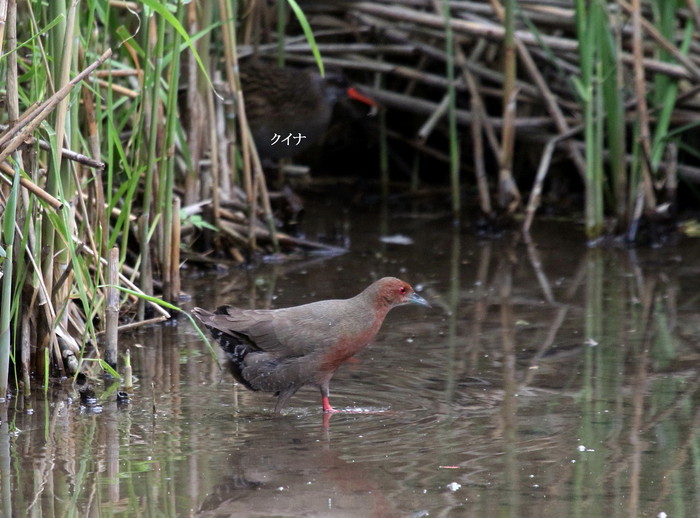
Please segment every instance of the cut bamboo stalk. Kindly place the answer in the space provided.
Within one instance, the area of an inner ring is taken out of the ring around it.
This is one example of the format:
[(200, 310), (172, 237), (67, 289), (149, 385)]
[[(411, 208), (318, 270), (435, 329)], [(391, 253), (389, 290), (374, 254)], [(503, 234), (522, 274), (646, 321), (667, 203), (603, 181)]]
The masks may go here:
[(22, 367), (23, 393), (25, 397), (29, 397), (31, 394), (31, 360), (32, 328), (30, 320), (34, 313), (33, 308), (23, 312), (21, 316), (21, 363)]
[(133, 382), (132, 369), (131, 362), (130, 349), (126, 349), (124, 356), (124, 388), (129, 391), (133, 386)]
[(119, 302), (119, 250), (116, 246), (109, 250), (108, 264), (108, 268), (105, 291), (106, 306), (105, 311), (105, 347), (104, 360), (117, 371), (118, 353)]
[[(153, 295), (153, 281), (149, 231), (150, 225), (149, 213), (143, 213), (138, 219), (137, 230), (141, 255), (139, 269), (139, 287), (141, 292), (149, 295)], [(138, 299), (137, 319), (141, 320), (145, 320), (145, 299)]]

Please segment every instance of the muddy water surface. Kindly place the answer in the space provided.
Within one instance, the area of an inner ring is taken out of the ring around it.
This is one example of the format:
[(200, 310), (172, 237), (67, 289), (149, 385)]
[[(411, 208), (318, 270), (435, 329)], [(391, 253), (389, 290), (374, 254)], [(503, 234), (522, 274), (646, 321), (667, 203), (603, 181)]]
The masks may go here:
[[(379, 276), (396, 275), (412, 283), (434, 307), (400, 307), (391, 312), (375, 343), (337, 373), (331, 385), (333, 406), (354, 412), (323, 416), (318, 391), (306, 387), (296, 394), (282, 417), (272, 418), (273, 396), (245, 391), (221, 370), (189, 322), (152, 327), (121, 337), (121, 347), (130, 349), (137, 379), (128, 405), (116, 406), (115, 387), (94, 381), (101, 408), (84, 409), (69, 382), (28, 398), (14, 398), (0, 427), (1, 516), (226, 516), (373, 517), (475, 516), (699, 516), (700, 508), (700, 246), (692, 239), (662, 250), (587, 250), (573, 225), (540, 223), (531, 247), (512, 239), (478, 240), (470, 230), (456, 230), (442, 220), (358, 211), (350, 221), (330, 208), (315, 207), (307, 217), (309, 237), (346, 227), (352, 251), (338, 257), (310, 257), (248, 271), (190, 272), (184, 287), (194, 298), (186, 307), (232, 303), (246, 307), (278, 307), (353, 295)], [(410, 237), (412, 244), (382, 244), (380, 236)]]

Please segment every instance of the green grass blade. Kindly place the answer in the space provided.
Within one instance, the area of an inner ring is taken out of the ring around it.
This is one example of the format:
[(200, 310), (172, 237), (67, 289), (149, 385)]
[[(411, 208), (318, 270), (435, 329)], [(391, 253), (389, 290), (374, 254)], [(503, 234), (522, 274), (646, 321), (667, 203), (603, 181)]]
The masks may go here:
[(321, 56), (311, 28), (308, 20), (296, 1), (297, 0), (286, 0), (292, 9), (299, 23), (310, 46), (313, 55), (319, 68), (321, 76), (325, 76), (325, 71)]

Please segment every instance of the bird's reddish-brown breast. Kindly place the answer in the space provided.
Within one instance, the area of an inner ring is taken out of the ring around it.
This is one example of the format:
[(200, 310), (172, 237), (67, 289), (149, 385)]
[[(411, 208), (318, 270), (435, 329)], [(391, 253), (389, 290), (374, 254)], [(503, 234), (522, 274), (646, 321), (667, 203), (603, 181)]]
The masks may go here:
[(341, 335), (335, 344), (322, 353), (320, 364), (320, 370), (324, 372), (334, 372), (339, 366), (368, 345), (376, 336), (389, 310), (396, 305), (404, 303), (404, 299), (414, 292), (410, 285), (397, 279), (387, 278), (374, 289), (366, 291), (350, 300), (354, 307), (347, 316), (347, 332)]
[(339, 368), (341, 364), (346, 361), (365, 347), (374, 339), (383, 321), (383, 316), (381, 319), (377, 319), (372, 326), (361, 332), (351, 335), (347, 335), (340, 338), (337, 343), (322, 354), (319, 363), (319, 370), (325, 373), (329, 372), (333, 372)]

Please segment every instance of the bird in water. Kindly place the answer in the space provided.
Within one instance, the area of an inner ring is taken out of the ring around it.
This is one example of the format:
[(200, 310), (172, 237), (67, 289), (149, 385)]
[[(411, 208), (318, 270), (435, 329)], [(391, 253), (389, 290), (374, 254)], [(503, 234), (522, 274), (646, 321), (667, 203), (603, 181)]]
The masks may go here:
[(272, 63), (267, 63), (255, 59), (241, 63), (239, 73), (246, 109), (246, 114), (257, 149), (262, 157), (273, 159), (293, 157), (321, 140), (327, 129), (336, 103), (347, 98), (356, 100), (376, 109), (376, 103), (351, 86), (340, 71), (328, 71), (323, 78), (315, 69), (281, 68)]
[(220, 306), (214, 313), (197, 307), (192, 311), (211, 332), (226, 354), (231, 372), (236, 380), (252, 391), (274, 392), (278, 397), (274, 413), (279, 413), (293, 394), (304, 385), (317, 386), (321, 391), (323, 412), (336, 412), (329, 403), (329, 382), (340, 365), (366, 347), (375, 337), (389, 311), (395, 307), (407, 304), (430, 305), (425, 299), (417, 294), (408, 283), (393, 277), (385, 277), (373, 283), (363, 291), (352, 298), (319, 301), (294, 307), (268, 310), (235, 308), (230, 306)]

